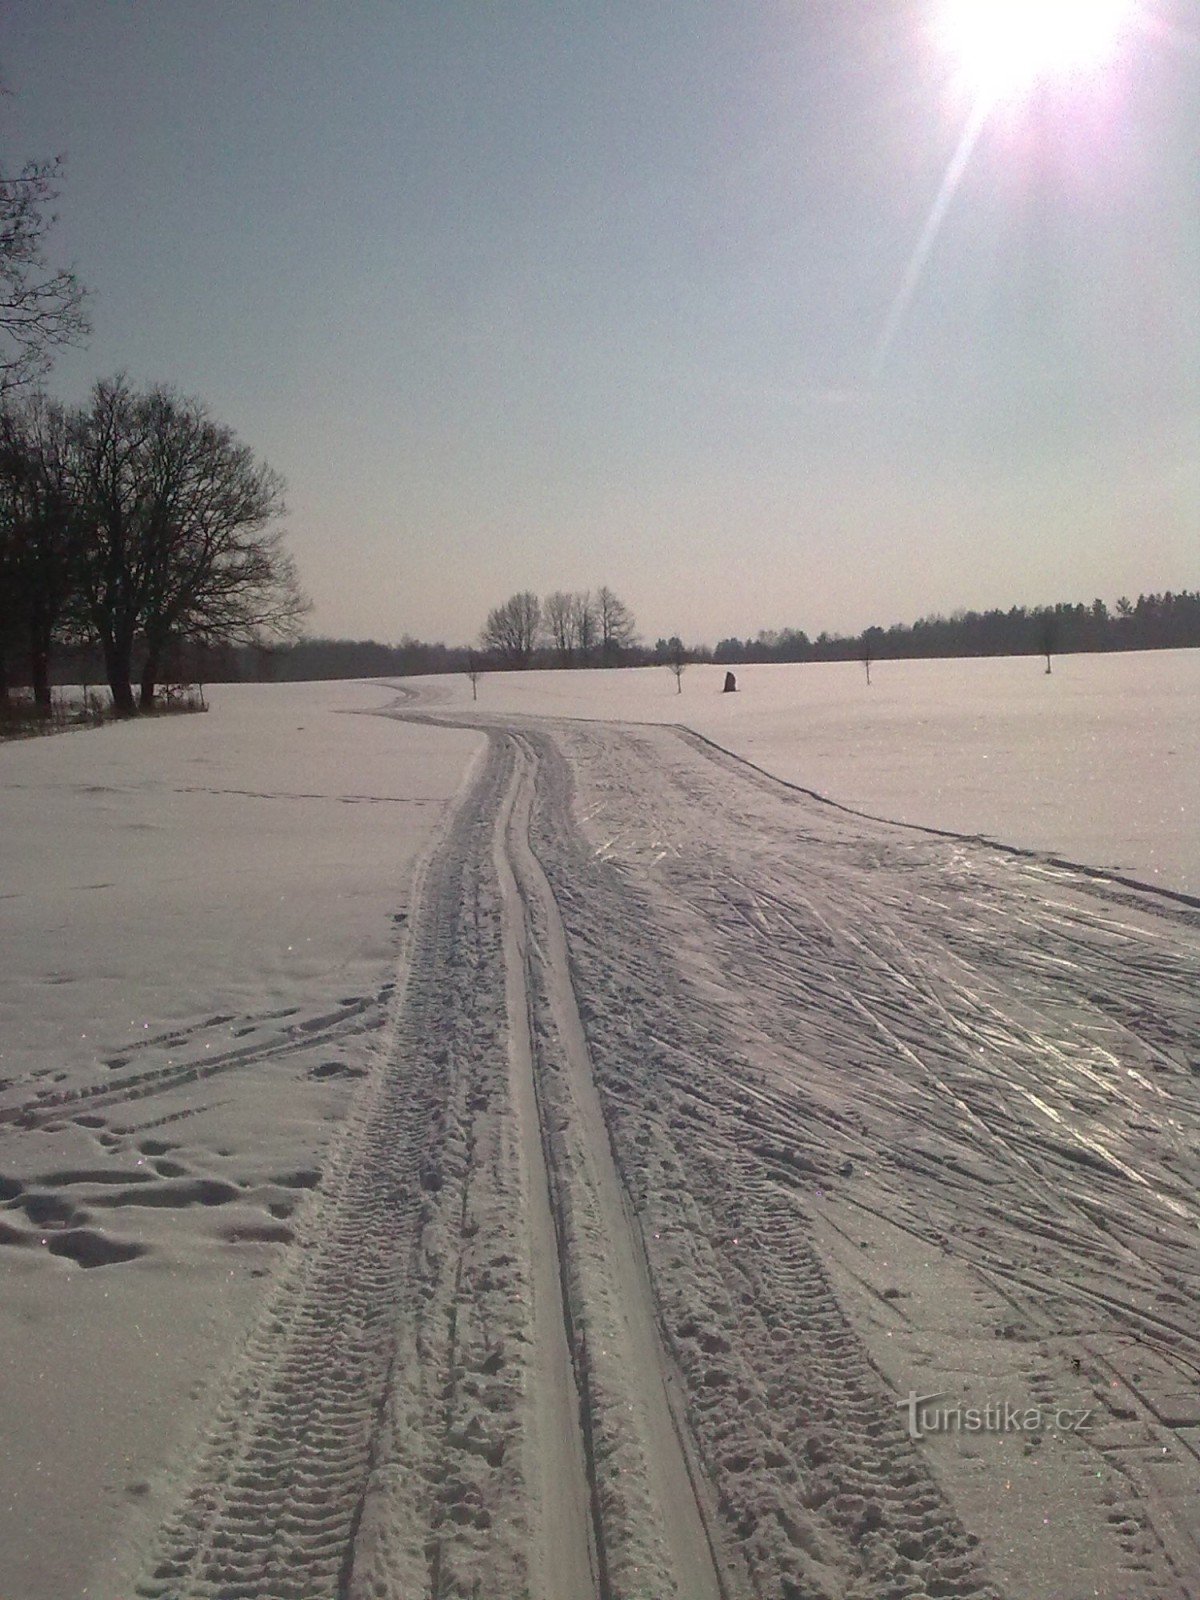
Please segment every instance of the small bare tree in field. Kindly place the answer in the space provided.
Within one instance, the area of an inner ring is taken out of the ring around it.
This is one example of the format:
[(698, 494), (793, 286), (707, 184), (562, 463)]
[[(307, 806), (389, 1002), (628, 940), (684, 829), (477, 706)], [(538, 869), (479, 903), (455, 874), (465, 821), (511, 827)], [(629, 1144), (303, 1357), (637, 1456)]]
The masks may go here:
[(871, 685), (871, 666), (878, 656), (878, 643), (883, 631), (876, 626), (872, 626), (864, 631), (860, 637), (858, 654), (865, 667), (867, 684)]
[(688, 664), (688, 656), (681, 639), (677, 636), (673, 636), (668, 642), (669, 653), (667, 662), (668, 668), (675, 678), (677, 686), (677, 693), (681, 693), (681, 682), (682, 676)]
[(1047, 610), (1041, 616), (1039, 626), (1039, 651), (1046, 658), (1045, 675), (1052, 675), (1052, 655), (1057, 648), (1058, 636), (1057, 618), (1054, 612)]
[(482, 661), (478, 653), (473, 650), (468, 653), (466, 672), (472, 687), (472, 695), (473, 701), (477, 701), (477, 690), (478, 682), (484, 670)]

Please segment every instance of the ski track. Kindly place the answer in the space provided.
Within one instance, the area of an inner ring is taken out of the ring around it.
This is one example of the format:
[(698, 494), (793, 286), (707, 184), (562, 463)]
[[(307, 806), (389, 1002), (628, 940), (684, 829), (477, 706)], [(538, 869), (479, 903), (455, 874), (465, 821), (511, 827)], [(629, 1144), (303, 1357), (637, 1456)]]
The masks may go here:
[[(380, 1027), (394, 986), (388, 983), (376, 997), (347, 997), (336, 1011), (293, 1020), (294, 1010), (267, 1014), (235, 1030), (239, 1034), (264, 1031), (269, 1037), (251, 1044), (204, 1054), (213, 1043), (202, 1036), (226, 1028), (234, 1019), (230, 1016), (215, 1016), (191, 1027), (137, 1040), (104, 1063), (107, 1071), (124, 1074), (59, 1090), (51, 1085), (0, 1103), (0, 1126), (11, 1124), (21, 1128), (44, 1128), (65, 1120), (160, 1095), (238, 1069), (252, 1068), (373, 1033)], [(136, 1065), (139, 1054), (171, 1049), (182, 1053), (183, 1059), (130, 1072), (123, 1070)], [(283, 1021), (282, 1029), (271, 1025)]]
[[(406, 707), (389, 715), (485, 728), (490, 750), (421, 873), (384, 1040), (253, 1337), (234, 1363), (181, 1496), (135, 1591), (146, 1600), (516, 1600), (895, 1600), (920, 1595), (995, 1600), (1003, 1590), (927, 1452), (906, 1434), (892, 1386), (839, 1289), (881, 1228), (966, 1276), (980, 1304), (1004, 1309), (994, 1336), (1027, 1348), (1035, 1395), (1069, 1371), (1100, 1417), (1069, 1462), (1085, 1494), (1097, 1463), (1121, 1492), (1091, 1506), (1117, 1572), (1115, 1594), (1160, 1600), (1196, 1594), (1200, 1544), (1181, 1508), (1200, 1492), (1196, 1231), (1200, 1215), (1200, 914), (1158, 896), (989, 848), (842, 814), (678, 730), (440, 715)], [(88, 1095), (155, 1093), (156, 1075), (135, 1073)], [(43, 1095), (6, 1113), (32, 1123), (64, 1109)], [(909, 1314), (899, 1288), (879, 1300), (899, 1328)], [(203, 1064), (213, 1072), (254, 1062), (249, 1048)], [(1149, 1462), (1170, 1452), (1173, 1492)]]

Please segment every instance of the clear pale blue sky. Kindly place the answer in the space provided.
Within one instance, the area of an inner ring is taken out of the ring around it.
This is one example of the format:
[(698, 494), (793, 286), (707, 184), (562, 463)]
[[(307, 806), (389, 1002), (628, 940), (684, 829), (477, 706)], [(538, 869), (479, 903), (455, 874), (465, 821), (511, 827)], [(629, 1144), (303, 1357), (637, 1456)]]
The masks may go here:
[(63, 151), (68, 164), (55, 245), (94, 290), (92, 344), (59, 359), (51, 387), (70, 399), (116, 368), (200, 395), (288, 480), (292, 545), (315, 603), (314, 632), (466, 640), (510, 591), (610, 584), (633, 606), (644, 634), (706, 639), (781, 625), (849, 630), (938, 610), (1200, 584), (1200, 65), (1196, 0), (1160, 0), (1102, 79), (1057, 84), (998, 110), (985, 127), (890, 350), (877, 361), (878, 343), (969, 111), (930, 35), (933, 0), (538, 0), (152, 0), (8, 0), (0, 14), (2, 161)]

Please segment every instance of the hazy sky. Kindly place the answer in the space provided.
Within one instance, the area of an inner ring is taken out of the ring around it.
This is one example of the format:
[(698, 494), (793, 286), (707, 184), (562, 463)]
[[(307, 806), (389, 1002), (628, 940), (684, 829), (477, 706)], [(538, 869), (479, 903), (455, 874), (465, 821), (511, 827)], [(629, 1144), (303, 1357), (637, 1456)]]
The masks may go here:
[(938, 0), (328, 0), (6, 0), (0, 10), (2, 162), (62, 152), (68, 162), (56, 243), (94, 292), (92, 344), (59, 360), (51, 387), (70, 399), (116, 368), (200, 395), (288, 480), (292, 544), (322, 633), (465, 640), (512, 590), (611, 585), (633, 606), (643, 634), (706, 639), (784, 625), (845, 631), (934, 611), (1200, 584), (1200, 62), (1197, 0), (1157, 0), (1102, 73), (1051, 80), (988, 116), (908, 305), (891, 315), (973, 104), (937, 32)]

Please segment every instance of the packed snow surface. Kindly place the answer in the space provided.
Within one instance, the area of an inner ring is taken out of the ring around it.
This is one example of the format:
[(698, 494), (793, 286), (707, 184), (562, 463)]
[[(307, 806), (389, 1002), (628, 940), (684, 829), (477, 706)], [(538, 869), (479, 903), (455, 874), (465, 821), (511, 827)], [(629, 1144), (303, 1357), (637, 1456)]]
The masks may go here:
[(1088, 661), (880, 664), (868, 689), (860, 667), (738, 669), (738, 695), (720, 695), (721, 671), (611, 673), (488, 675), (473, 703), (466, 680), (221, 688), (209, 713), (0, 747), (0, 1546), (4, 1600), (788, 1600), (1177, 1600), (1200, 1592), (1200, 1337), (1200, 909), (1194, 902), (1195, 655)]
[[(992, 838), (1128, 874), (1148, 882), (1200, 895), (1200, 650), (1055, 657), (1049, 677), (1042, 657), (874, 662), (870, 687), (860, 663), (736, 666), (737, 693), (720, 693), (726, 668), (687, 666), (679, 686), (667, 668), (487, 674), (479, 683), (479, 709), (548, 716), (683, 723), (771, 773), (878, 816)], [(470, 702), (470, 685), (462, 677), (412, 680), (419, 693), (460, 705)]]

